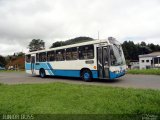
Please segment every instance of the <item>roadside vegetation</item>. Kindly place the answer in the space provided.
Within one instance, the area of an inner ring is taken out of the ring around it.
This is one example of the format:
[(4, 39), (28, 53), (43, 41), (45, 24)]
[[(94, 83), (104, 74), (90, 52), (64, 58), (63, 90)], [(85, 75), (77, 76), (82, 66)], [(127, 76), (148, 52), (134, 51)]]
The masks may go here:
[(127, 73), (130, 74), (141, 74), (154, 75), (160, 75), (160, 69), (146, 69), (142, 70), (136, 69), (132, 69), (134, 70), (128, 70)]
[(122, 114), (126, 115), (135, 114), (160, 114), (160, 90), (153, 90), (147, 89), (149, 90), (140, 89), (122, 88), (106, 87), (102, 86), (82, 85), (78, 85), (63, 83), (51, 83), (49, 84), (35, 84), (29, 85), (31, 84), (25, 85), (0, 85), (0, 114), (82, 114), (99, 114), (103, 115), (108, 114), (114, 115)]
[(0, 70), (0, 72), (5, 72), (9, 73), (16, 72), (25, 72), (25, 70)]

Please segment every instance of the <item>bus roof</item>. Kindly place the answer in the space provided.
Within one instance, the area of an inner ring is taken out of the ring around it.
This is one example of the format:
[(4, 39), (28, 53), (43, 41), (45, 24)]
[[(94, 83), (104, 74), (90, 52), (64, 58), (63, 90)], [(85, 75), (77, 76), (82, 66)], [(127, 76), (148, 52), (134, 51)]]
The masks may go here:
[[(86, 45), (94, 44), (103, 43), (107, 43), (109, 45), (114, 43), (112, 41), (111, 43), (111, 39), (107, 40), (109, 39), (102, 39), (100, 40), (96, 40), (85, 42), (73, 44), (64, 46), (56, 47), (57, 48), (52, 48), (41, 50), (30, 52), (26, 53), (26, 55), (29, 54), (33, 54), (41, 52), (45, 52), (54, 50), (58, 50), (63, 49), (75, 47)], [(121, 44), (119, 42), (114, 39), (112, 40), (115, 41), (117, 41), (115, 42)]]

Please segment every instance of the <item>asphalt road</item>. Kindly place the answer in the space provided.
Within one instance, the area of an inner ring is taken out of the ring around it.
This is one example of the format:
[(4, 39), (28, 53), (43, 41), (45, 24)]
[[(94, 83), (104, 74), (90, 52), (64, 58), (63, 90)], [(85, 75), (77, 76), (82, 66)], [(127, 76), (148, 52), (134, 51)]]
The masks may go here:
[(80, 84), (96, 85), (107, 86), (125, 87), (130, 88), (128, 87), (135, 88), (144, 88), (155, 89), (159, 89), (160, 91), (160, 76), (156, 75), (132, 75), (128, 74), (118, 79), (112, 81), (102, 80), (95, 80), (92, 82), (85, 82), (80, 79), (75, 78), (71, 78), (53, 77), (41, 78), (36, 76), (32, 76), (27, 74), (23, 72), (0, 72), (0, 83), (7, 84), (26, 84), (43, 83), (61, 82), (65, 83)]

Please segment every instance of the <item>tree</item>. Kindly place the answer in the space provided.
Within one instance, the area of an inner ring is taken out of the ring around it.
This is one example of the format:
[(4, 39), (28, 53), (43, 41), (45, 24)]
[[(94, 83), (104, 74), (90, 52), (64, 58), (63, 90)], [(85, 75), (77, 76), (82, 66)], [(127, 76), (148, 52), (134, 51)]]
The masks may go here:
[(148, 54), (152, 52), (152, 50), (147, 46), (138, 46), (138, 55)]
[(18, 53), (14, 53), (13, 56), (14, 58), (19, 57), (21, 57), (25, 55), (25, 53), (21, 52), (16, 52)]
[(28, 48), (29, 46), (29, 51), (31, 52), (39, 50), (41, 50), (45, 49), (45, 42), (42, 40), (38, 39), (34, 39), (29, 43)]
[(127, 46), (128, 42), (126, 41), (124, 41), (124, 43), (122, 45), (123, 50), (125, 58), (125, 59), (129, 59), (129, 56)]
[(140, 45), (142, 46), (146, 46), (146, 44), (143, 40)]
[(134, 44), (134, 42), (132, 41), (124, 41), (122, 45), (125, 57), (127, 60), (137, 60), (139, 59), (138, 56), (144, 54), (148, 54), (152, 52), (154, 52), (160, 50), (160, 46), (158, 45), (150, 44), (146, 44), (146, 43), (142, 41), (139, 45), (139, 42), (138, 44)]
[(4, 57), (0, 55), (0, 66), (4, 66), (3, 67), (7, 64), (6, 63), (5, 57)]
[(17, 55), (18, 57), (25, 56), (25, 53), (21, 52), (18, 52)]
[(137, 60), (138, 58), (138, 52), (136, 51), (138, 51), (136, 46), (133, 41), (124, 41), (124, 43), (122, 45), (124, 52), (125, 58), (128, 60)]
[(54, 43), (53, 43), (51, 47), (49, 48), (54, 48), (62, 46), (64, 46), (64, 42), (62, 41), (58, 41)]

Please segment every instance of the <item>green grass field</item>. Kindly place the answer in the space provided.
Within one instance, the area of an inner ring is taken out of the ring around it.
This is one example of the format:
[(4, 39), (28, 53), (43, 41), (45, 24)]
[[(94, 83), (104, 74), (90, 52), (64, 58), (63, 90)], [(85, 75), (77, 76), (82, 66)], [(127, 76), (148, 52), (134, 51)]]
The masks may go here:
[(140, 70), (135, 69), (131, 70), (128, 70), (127, 73), (132, 74), (142, 74), (155, 75), (160, 75), (160, 69), (152, 69)]
[(0, 114), (160, 114), (160, 90), (152, 90), (124, 88), (105, 87), (100, 86), (84, 85), (76, 85), (64, 83), (53, 83), (49, 84), (43, 84), (21, 85), (6, 85), (0, 84)]

